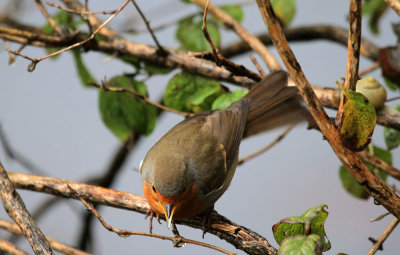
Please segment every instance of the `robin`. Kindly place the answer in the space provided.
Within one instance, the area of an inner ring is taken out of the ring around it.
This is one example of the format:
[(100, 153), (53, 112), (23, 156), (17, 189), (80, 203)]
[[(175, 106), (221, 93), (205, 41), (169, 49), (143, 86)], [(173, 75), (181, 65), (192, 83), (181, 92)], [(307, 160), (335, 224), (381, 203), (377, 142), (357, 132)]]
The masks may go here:
[(278, 126), (303, 120), (306, 111), (294, 97), (297, 93), (297, 88), (287, 86), (289, 76), (283, 71), (276, 71), (267, 76), (259, 83), (252, 88), (246, 96), (226, 109), (211, 111), (195, 115), (179, 123), (166, 133), (148, 152), (140, 167), (140, 171), (144, 194), (151, 208), (151, 215), (164, 216), (169, 229), (172, 223), (176, 230), (174, 220), (187, 219), (213, 209), (214, 204), (228, 188), (234, 175), (238, 160), (239, 146), (242, 138), (250, 136)]

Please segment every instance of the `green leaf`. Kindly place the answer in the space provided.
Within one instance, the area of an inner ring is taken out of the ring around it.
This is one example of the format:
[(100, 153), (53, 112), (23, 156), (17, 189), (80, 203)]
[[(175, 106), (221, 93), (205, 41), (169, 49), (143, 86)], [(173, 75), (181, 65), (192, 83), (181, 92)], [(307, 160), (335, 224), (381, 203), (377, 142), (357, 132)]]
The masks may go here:
[(384, 81), (386, 85), (390, 90), (395, 91), (398, 89), (399, 89), (400, 85), (400, 84), (397, 84), (388, 79), (389, 78), (383, 77), (384, 79)]
[(231, 105), (233, 103), (237, 101), (243, 97), (248, 93), (248, 90), (238, 89), (232, 92), (223, 94), (217, 97), (217, 99), (213, 102), (212, 106), (212, 110), (221, 110), (225, 109)]
[(271, 0), (271, 3), (275, 13), (278, 18), (282, 21), (285, 26), (289, 26), (294, 17), (296, 13), (296, 4), (295, 0)]
[(75, 48), (71, 50), (75, 63), (76, 68), (78, 73), (79, 78), (81, 82), (84, 87), (92, 87), (90, 84), (90, 82), (96, 82), (96, 79), (91, 75), (89, 71), (86, 67), (83, 61), (81, 54), (80, 48)]
[(167, 74), (173, 70), (170, 68), (154, 64), (146, 63), (144, 65), (144, 69), (150, 74)]
[(191, 74), (186, 72), (181, 72), (174, 76), (168, 83), (164, 96), (164, 102), (166, 106), (182, 111), (197, 113), (210, 110), (212, 104), (217, 97), (224, 92), (218, 81)]
[(343, 186), (345, 190), (353, 196), (360, 199), (367, 199), (369, 198), (369, 194), (364, 189), (355, 179), (347, 169), (343, 166), (341, 166), (339, 172), (340, 179)]
[[(238, 5), (224, 5), (218, 7), (221, 9), (234, 19), (236, 21), (239, 23), (241, 23), (242, 22), (244, 18), (244, 14), (242, 8)], [(220, 26), (224, 24), (218, 19), (212, 16), (211, 20)]]
[(318, 255), (322, 254), (322, 243), (320, 237), (317, 235), (310, 235), (308, 236), (298, 235), (296, 236), (290, 237), (284, 240), (281, 245), (278, 252), (279, 255)]
[(400, 144), (400, 132), (394, 129), (385, 127), (384, 130), (384, 137), (386, 145), (389, 150), (391, 150), (399, 146)]
[(376, 114), (374, 106), (369, 102), (367, 98), (360, 93), (347, 89), (345, 89), (344, 92), (346, 96), (345, 102), (343, 106), (343, 118), (340, 127), (340, 132), (341, 138), (343, 142), (346, 146), (354, 151), (359, 151), (365, 149), (369, 143), (375, 127), (376, 123)]
[[(99, 90), (99, 107), (102, 119), (105, 124), (121, 141), (125, 141), (129, 137), (133, 130), (146, 135), (151, 133), (155, 126), (157, 115), (157, 110), (154, 106), (150, 105), (143, 100), (132, 95), (127, 92), (114, 92)], [(147, 96), (147, 90), (146, 86), (143, 82), (137, 81), (127, 76), (122, 75), (113, 78), (105, 84), (109, 87), (124, 88), (131, 89), (144, 96)]]
[(281, 244), (284, 239), (298, 235), (309, 235), (314, 234), (318, 235), (321, 239), (324, 251), (329, 250), (331, 246), (330, 242), (327, 238), (324, 228), (324, 224), (328, 214), (327, 210), (326, 212), (327, 205), (321, 205), (316, 207), (315, 207), (308, 210), (302, 215), (298, 217), (289, 217), (280, 221), (274, 225), (272, 229), (273, 231), (274, 237), (278, 244), (282, 245)]
[[(180, 42), (182, 47), (186, 50), (199, 52), (204, 51), (211, 51), (211, 47), (205, 38), (202, 29), (202, 20), (195, 22), (194, 17), (190, 17), (179, 21), (178, 26), (176, 33), (176, 39)], [(210, 22), (207, 22), (207, 29), (212, 40), (215, 46), (218, 47), (220, 43), (220, 34), (219, 30), (216, 25)]]
[[(365, 190), (355, 179), (347, 169), (343, 166), (341, 166), (339, 172), (340, 177), (342, 184), (346, 191), (356, 198), (363, 199), (369, 199), (369, 194)], [(392, 163), (392, 156), (391, 152), (376, 146), (373, 146), (371, 152), (369, 146), (366, 150), (373, 155), (381, 159), (387, 163), (391, 165)], [(387, 177), (387, 173), (379, 169), (374, 168), (370, 163), (364, 162), (368, 167), (372, 171), (379, 176), (382, 180), (386, 181)]]
[(364, 0), (363, 2), (362, 11), (363, 15), (365, 15), (369, 17), (369, 21), (368, 22), (370, 30), (375, 34), (379, 33), (378, 25), (380, 20), (387, 9), (387, 6), (383, 0)]

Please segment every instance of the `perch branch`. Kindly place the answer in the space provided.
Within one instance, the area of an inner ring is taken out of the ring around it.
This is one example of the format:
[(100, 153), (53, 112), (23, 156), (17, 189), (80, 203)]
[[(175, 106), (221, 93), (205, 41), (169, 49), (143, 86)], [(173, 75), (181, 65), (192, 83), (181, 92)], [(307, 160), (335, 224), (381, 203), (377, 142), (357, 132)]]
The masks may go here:
[(50, 6), (54, 7), (67, 12), (81, 15), (87, 15), (102, 14), (106, 15), (110, 14), (114, 14), (117, 10), (105, 11), (83, 11), (83, 10), (79, 12), (75, 10), (69, 8), (61, 7), (63, 6), (50, 2), (45, 3)]
[(34, 221), (29, 213), (26, 209), (24, 203), (19, 195), (15, 190), (14, 187), (1, 163), (0, 164), (0, 195), (5, 209), (12, 220), (17, 223), (19, 227), (23, 232), (25, 236), (30, 244), (35, 254), (53, 254), (48, 241)]
[(382, 205), (390, 212), (400, 219), (400, 199), (392, 189), (378, 177), (372, 173), (366, 165), (362, 161), (355, 152), (347, 148), (341, 141), (339, 131), (324, 110), (301, 69), (301, 67), (297, 61), (286, 40), (279, 23), (276, 17), (269, 0), (256, 0), (266, 25), (273, 39), (276, 48), (298, 89), (309, 110), (324, 136), (325, 136), (335, 153), (343, 164), (350, 172), (360, 185)]
[[(73, 182), (63, 179), (51, 178), (19, 173), (9, 173), (10, 178), (16, 188), (30, 190), (70, 198), (77, 199), (72, 192), (68, 189), (67, 184), (73, 187), (79, 193), (80, 197), (91, 203), (100, 204), (118, 208), (132, 210), (144, 214), (146, 214), (150, 208), (144, 197), (132, 194), (96, 186)], [(217, 236), (231, 244), (237, 248), (242, 250), (250, 254), (277, 254), (276, 249), (270, 245), (266, 239), (248, 228), (238, 225), (214, 211), (211, 215), (211, 220), (208, 232)], [(203, 221), (202, 217), (196, 217), (189, 220), (179, 221), (176, 223), (185, 225), (202, 230), (203, 225)]]
[(234, 254), (217, 246), (216, 246), (201, 242), (193, 240), (180, 237), (179, 238), (171, 237), (160, 235), (149, 233), (133, 231), (117, 229), (106, 223), (104, 220), (95, 208), (95, 207), (90, 204), (80, 197), (78, 193), (71, 186), (67, 184), (69, 188), (75, 197), (81, 201), (84, 205), (100, 222), (103, 226), (105, 228), (111, 232), (113, 232), (120, 236), (124, 236), (124, 237), (132, 235), (137, 235), (151, 237), (160, 239), (164, 240), (168, 240), (172, 241), (175, 247), (179, 247), (180, 244), (184, 243), (188, 243), (208, 248), (230, 255)]

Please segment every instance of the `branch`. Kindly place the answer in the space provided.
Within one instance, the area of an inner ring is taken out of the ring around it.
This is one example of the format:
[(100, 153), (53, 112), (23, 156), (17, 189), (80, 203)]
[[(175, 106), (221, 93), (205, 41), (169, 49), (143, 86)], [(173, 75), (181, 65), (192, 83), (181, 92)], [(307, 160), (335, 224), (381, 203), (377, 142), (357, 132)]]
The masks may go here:
[(0, 250), (1, 250), (8, 253), (8, 254), (15, 255), (28, 255), (30, 254), (20, 249), (12, 243), (7, 241), (3, 240), (0, 239)]
[(0, 164), (0, 195), (5, 209), (12, 220), (17, 223), (19, 227), (23, 232), (25, 236), (29, 242), (35, 254), (53, 254), (48, 241), (47, 240), (32, 218), (28, 211), (27, 211), (23, 202), (19, 195), (15, 190), (14, 187), (1, 163)]
[(397, 0), (384, 0), (387, 5), (390, 6), (400, 17), (400, 2)]
[(375, 167), (380, 169), (388, 174), (394, 178), (400, 181), (400, 171), (384, 161), (377, 157), (371, 154), (366, 151), (363, 151), (358, 153), (358, 155), (364, 160), (368, 162), (374, 166)]
[[(331, 25), (311, 25), (307, 26), (302, 26), (287, 28), (283, 30), (287, 40), (293, 42), (298, 42), (324, 39), (330, 41), (341, 44), (344, 46), (347, 46), (348, 31), (345, 29), (337, 26)], [(372, 42), (362, 38), (361, 41), (360, 53), (365, 57), (373, 61), (377, 61), (379, 57), (379, 47), (372, 43)], [(221, 54), (228, 58), (237, 55), (244, 53), (252, 49), (244, 42), (239, 42), (226, 47), (220, 50)], [(268, 45), (272, 44), (271, 36), (267, 33), (264, 33), (257, 36), (264, 44)]]
[[(361, 35), (362, 4), (361, 0), (350, 0), (349, 22), (348, 43), (348, 51), (346, 71), (345, 80), (343, 85), (344, 89), (349, 89), (355, 91), (357, 82), (359, 78), (358, 75), (360, 53)], [(343, 117), (343, 106), (346, 99), (344, 93), (342, 93), (341, 98), (336, 117), (336, 123), (340, 128)]]
[[(82, 251), (79, 250), (48, 237), (45, 238), (49, 241), (49, 243), (51, 248), (55, 250), (59, 251), (65, 254), (78, 255), (89, 255), (89, 253)], [(7, 230), (7, 231), (17, 235), (24, 235), (23, 232), (19, 229), (18, 225), (7, 221), (3, 220), (0, 219), (0, 228)]]
[[(256, 37), (243, 27), (230, 16), (223, 11), (215, 5), (210, 4), (208, 9), (211, 14), (215, 17), (223, 22), (225, 26), (231, 29), (245, 42), (261, 56), (267, 65), (270, 70), (278, 70), (282, 69), (279, 63), (276, 59), (270, 52), (264, 44)], [(204, 9), (206, 4), (206, 0), (191, 0), (195, 3)]]
[(341, 141), (339, 131), (324, 110), (301, 69), (301, 67), (297, 61), (286, 40), (279, 23), (275, 15), (269, 0), (256, 0), (265, 24), (270, 32), (276, 48), (298, 89), (300, 94), (307, 105), (309, 110), (324, 136), (326, 137), (330, 145), (342, 163), (350, 172), (360, 185), (382, 205), (390, 212), (400, 219), (400, 199), (391, 188), (378, 177), (372, 173), (366, 165), (362, 161), (355, 152), (347, 148)]
[[(144, 214), (146, 214), (150, 208), (144, 197), (132, 194), (96, 186), (73, 182), (63, 179), (52, 178), (18, 173), (10, 173), (9, 175), (16, 188), (29, 190), (51, 194), (68, 198), (76, 198), (66, 185), (68, 184), (73, 187), (79, 194), (81, 198), (91, 203), (100, 204), (118, 208), (132, 210)], [(266, 239), (248, 228), (238, 225), (214, 211), (211, 215), (211, 220), (208, 232), (217, 236), (231, 244), (237, 248), (242, 250), (250, 254), (277, 254), (276, 249), (270, 245)], [(200, 229), (203, 227), (203, 219), (199, 216), (189, 220), (179, 221), (177, 223)]]

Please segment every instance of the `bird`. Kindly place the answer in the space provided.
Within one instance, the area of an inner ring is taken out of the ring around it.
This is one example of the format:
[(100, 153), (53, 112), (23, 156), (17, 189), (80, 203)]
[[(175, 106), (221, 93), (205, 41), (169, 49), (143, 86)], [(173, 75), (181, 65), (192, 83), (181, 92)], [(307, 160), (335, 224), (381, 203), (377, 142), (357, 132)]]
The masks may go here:
[[(288, 86), (288, 74), (284, 71), (273, 71), (250, 89), (247, 95), (224, 110), (216, 110), (200, 113), (186, 119), (176, 125), (154, 144), (141, 163), (139, 171), (141, 176), (144, 195), (150, 206), (150, 215), (164, 216), (169, 229), (176, 220), (189, 219), (213, 210), (215, 202), (221, 197), (228, 188), (234, 175), (238, 162), (239, 145), (242, 139), (279, 126), (296, 122), (309, 118), (308, 111), (299, 103), (297, 87)], [(206, 229), (203, 224), (203, 238)], [(152, 227), (150, 219), (150, 232)]]

